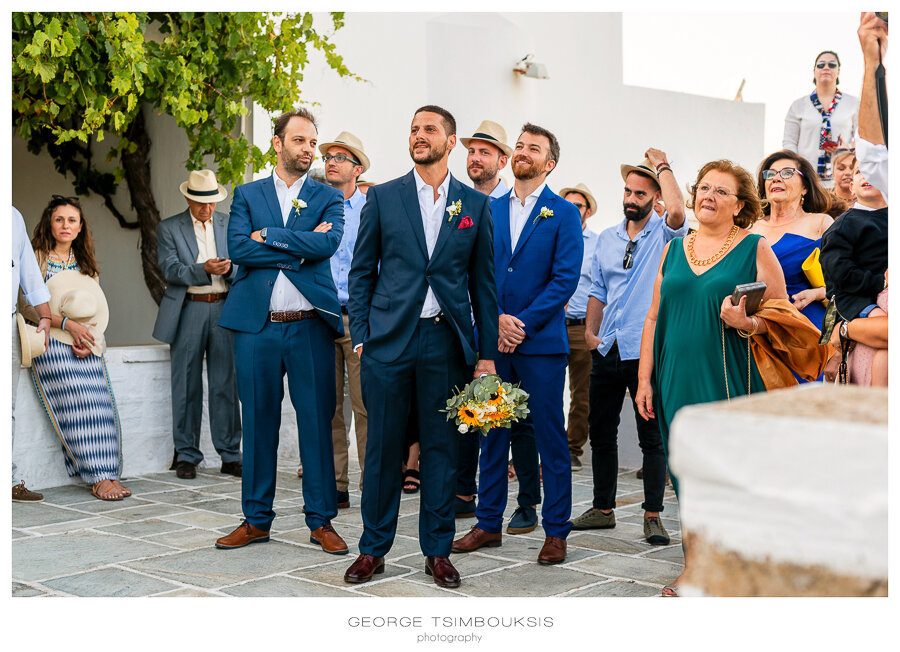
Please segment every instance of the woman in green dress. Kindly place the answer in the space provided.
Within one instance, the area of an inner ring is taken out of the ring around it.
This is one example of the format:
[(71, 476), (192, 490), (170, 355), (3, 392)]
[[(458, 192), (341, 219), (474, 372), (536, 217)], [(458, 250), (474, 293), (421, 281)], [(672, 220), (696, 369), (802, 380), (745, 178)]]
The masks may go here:
[[(642, 338), (636, 404), (643, 419), (658, 418), (665, 452), (668, 460), (669, 427), (677, 411), (683, 406), (721, 400), (766, 389), (748, 349), (748, 337), (767, 334), (766, 321), (746, 314), (744, 297), (738, 305), (732, 305), (730, 296), (738, 284), (761, 281), (768, 285), (763, 299), (787, 299), (784, 277), (778, 260), (765, 239), (746, 230), (761, 216), (761, 201), (751, 174), (728, 160), (709, 162), (700, 170), (688, 205), (694, 212), (699, 224), (698, 230), (685, 238), (675, 238), (666, 246), (655, 283), (652, 303), (646, 319)], [(673, 586), (665, 589), (663, 595), (678, 594)], [(670, 471), (673, 487), (678, 495), (677, 479)]]

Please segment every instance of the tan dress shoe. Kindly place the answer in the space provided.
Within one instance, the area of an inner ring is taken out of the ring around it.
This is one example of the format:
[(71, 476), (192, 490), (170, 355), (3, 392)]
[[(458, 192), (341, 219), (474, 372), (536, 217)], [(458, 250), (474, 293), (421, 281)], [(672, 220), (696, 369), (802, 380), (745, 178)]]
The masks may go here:
[(344, 575), (344, 581), (348, 583), (364, 583), (370, 580), (374, 574), (380, 574), (384, 573), (384, 558), (366, 554), (360, 554), (356, 561), (347, 570)]
[(460, 576), (458, 572), (447, 557), (434, 556), (426, 557), (425, 571), (427, 575), (432, 576), (436, 585), (446, 588), (457, 588), (460, 584)]
[(483, 547), (500, 547), (502, 544), (502, 533), (489, 533), (475, 526), (467, 534), (458, 540), (453, 542), (451, 550), (456, 553), (463, 552), (471, 552)]
[(269, 541), (269, 531), (262, 530), (243, 520), (239, 526), (230, 534), (221, 538), (216, 541), (215, 547), (221, 549), (231, 549), (243, 547), (252, 543), (263, 542)]
[(329, 524), (320, 527), (310, 533), (310, 542), (320, 545), (323, 551), (329, 554), (343, 555), (349, 553), (349, 548), (342, 538), (338, 535), (332, 526)]
[(562, 563), (566, 557), (567, 543), (565, 539), (552, 536), (547, 536), (538, 557), (538, 563), (546, 565)]

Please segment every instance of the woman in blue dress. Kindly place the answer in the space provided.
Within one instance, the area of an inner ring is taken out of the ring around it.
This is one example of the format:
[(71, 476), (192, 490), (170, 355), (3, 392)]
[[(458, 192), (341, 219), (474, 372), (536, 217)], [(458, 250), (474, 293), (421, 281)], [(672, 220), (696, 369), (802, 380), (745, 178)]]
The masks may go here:
[[(58, 314), (51, 314), (51, 337), (47, 351), (32, 360), (32, 374), (36, 389), (62, 445), (67, 473), (71, 477), (77, 476), (92, 485), (92, 494), (102, 500), (120, 500), (132, 494), (119, 480), (122, 460), (120, 423), (103, 355), (102, 333), (86, 324)], [(99, 275), (90, 232), (77, 198), (54, 195), (35, 229), (32, 245), (46, 282), (57, 275), (78, 273), (94, 284)], [(89, 293), (103, 293), (98, 287), (89, 286)], [(55, 303), (51, 289), (51, 313)], [(28, 308), (23, 307), (23, 314), (28, 317)]]

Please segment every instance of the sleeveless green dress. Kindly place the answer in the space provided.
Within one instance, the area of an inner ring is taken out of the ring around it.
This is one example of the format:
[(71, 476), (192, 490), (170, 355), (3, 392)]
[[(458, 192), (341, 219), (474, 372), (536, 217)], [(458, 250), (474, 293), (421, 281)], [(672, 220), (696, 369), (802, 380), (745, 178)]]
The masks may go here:
[[(682, 243), (683, 238), (673, 238), (662, 267), (662, 278), (654, 342), (654, 366), (651, 381), (653, 389), (654, 406), (667, 459), (669, 446), (669, 428), (677, 412), (683, 406), (727, 399), (720, 323), (720, 308), (724, 298), (732, 294), (736, 285), (757, 281), (756, 257), (759, 235), (750, 234), (714, 265), (698, 276), (689, 266)], [(740, 337), (736, 329), (726, 327), (724, 331), (728, 389), (732, 398), (748, 394), (748, 340)], [(750, 372), (750, 393), (766, 390), (751, 354), (749, 362)], [(677, 478), (669, 470), (676, 496), (678, 491)]]

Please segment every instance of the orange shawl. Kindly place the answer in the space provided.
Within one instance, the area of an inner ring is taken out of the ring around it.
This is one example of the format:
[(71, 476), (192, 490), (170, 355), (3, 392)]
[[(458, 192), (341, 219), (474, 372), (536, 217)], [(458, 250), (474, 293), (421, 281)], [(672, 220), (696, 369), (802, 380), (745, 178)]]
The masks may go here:
[(752, 354), (767, 390), (795, 386), (797, 382), (791, 371), (808, 381), (814, 381), (820, 376), (827, 361), (835, 351), (830, 344), (818, 345), (820, 331), (796, 308), (786, 299), (771, 299), (763, 301), (756, 316), (765, 320), (768, 328), (767, 335), (750, 337)]

